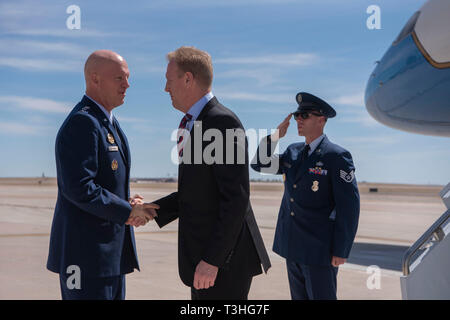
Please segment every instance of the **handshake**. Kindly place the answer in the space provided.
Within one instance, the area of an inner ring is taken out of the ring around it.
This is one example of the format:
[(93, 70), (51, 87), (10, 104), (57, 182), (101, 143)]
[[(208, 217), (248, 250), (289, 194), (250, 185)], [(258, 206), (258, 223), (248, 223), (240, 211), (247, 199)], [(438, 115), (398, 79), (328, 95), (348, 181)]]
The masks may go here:
[(158, 205), (153, 203), (144, 203), (142, 196), (137, 194), (128, 200), (132, 207), (132, 210), (128, 219), (124, 224), (131, 225), (137, 227), (142, 226), (146, 224), (157, 216), (156, 209), (160, 209)]

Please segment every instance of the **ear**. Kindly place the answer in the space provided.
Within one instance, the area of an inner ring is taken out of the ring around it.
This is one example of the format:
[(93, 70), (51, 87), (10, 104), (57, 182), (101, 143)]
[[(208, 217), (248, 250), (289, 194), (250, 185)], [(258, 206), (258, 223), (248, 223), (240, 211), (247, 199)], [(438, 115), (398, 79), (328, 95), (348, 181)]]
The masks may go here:
[(99, 83), (99, 78), (98, 74), (94, 72), (94, 73), (91, 74), (91, 80), (93, 84), (98, 85)]
[(319, 124), (324, 126), (326, 122), (326, 117), (322, 116), (321, 115), (318, 119), (318, 122)]
[(185, 75), (185, 84), (189, 87), (191, 87), (193, 85), (194, 77), (192, 73), (190, 72), (186, 72)]

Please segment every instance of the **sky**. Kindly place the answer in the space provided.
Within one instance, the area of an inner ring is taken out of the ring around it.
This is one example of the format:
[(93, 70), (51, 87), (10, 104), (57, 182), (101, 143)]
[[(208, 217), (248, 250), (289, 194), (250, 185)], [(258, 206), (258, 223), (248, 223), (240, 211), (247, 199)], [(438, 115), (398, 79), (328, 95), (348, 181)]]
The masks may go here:
[[(450, 138), (425, 136), (400, 131), (383, 126), (371, 118), (364, 106), (365, 86), (377, 60), (381, 58), (409, 18), (426, 0), (369, 1), (363, 0), (200, 0), (104, 1), (0, 0), (0, 177), (19, 177), (56, 176), (54, 147), (57, 131), (69, 112), (82, 97), (85, 89), (83, 70), (85, 59), (96, 49), (108, 49), (120, 53), (128, 63), (131, 75), (125, 104), (113, 110), (129, 140), (132, 158), (131, 177), (177, 177), (177, 165), (170, 160), (175, 143), (171, 138), (183, 115), (172, 107), (170, 97), (165, 91), (166, 54), (183, 45), (194, 46), (207, 52), (212, 56), (214, 71), (213, 93), (220, 102), (235, 112), (247, 130), (270, 130), (276, 128), (286, 115), (296, 109), (295, 95), (301, 91), (312, 93), (326, 100), (337, 110), (337, 117), (328, 121), (324, 131), (330, 140), (349, 150), (354, 158), (357, 181), (446, 185), (450, 179)], [(293, 119), (287, 134), (280, 142), (279, 150), (283, 151), (289, 144), (305, 140), (297, 135), (296, 125)], [(380, 8), (380, 29), (369, 29), (366, 23), (371, 15), (366, 9), (373, 4)], [(80, 29), (68, 29), (73, 11), (66, 11), (73, 4), (80, 8)], [(262, 176), (250, 169), (251, 178), (272, 180), (273, 176)], [(256, 138), (250, 141), (250, 158), (256, 150)]]

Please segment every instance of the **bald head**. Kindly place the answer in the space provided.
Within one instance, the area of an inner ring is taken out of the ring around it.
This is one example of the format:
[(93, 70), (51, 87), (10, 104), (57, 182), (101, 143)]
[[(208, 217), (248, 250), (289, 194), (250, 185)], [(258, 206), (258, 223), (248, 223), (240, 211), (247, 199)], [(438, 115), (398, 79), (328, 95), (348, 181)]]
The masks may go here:
[(102, 72), (106, 68), (112, 64), (120, 64), (124, 62), (126, 63), (124, 59), (118, 54), (112, 51), (108, 50), (97, 50), (92, 53), (87, 59), (85, 64), (84, 71), (86, 82), (88, 82), (90, 76), (94, 73)]
[(86, 94), (110, 111), (124, 102), (125, 92), (129, 85), (128, 81), (129, 73), (128, 66), (125, 60), (118, 54), (109, 50), (97, 50), (89, 56), (85, 64), (84, 72), (86, 83)]

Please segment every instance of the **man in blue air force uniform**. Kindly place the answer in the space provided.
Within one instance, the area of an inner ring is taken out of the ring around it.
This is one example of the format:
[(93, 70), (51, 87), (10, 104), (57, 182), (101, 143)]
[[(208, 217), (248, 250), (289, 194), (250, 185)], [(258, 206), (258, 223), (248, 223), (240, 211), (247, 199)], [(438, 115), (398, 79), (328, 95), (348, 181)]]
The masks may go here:
[(338, 266), (344, 263), (348, 257), (356, 234), (359, 216), (360, 202), (353, 161), (350, 152), (331, 142), (323, 132), (327, 119), (335, 116), (336, 112), (328, 103), (311, 94), (300, 92), (296, 97), (299, 107), (293, 114), (296, 121), (299, 135), (305, 137), (305, 142), (291, 144), (282, 155), (273, 155), (277, 141), (286, 134), (292, 113), (279, 125), (276, 133), (263, 139), (251, 166), (255, 171), (283, 175), (285, 189), (279, 213), (274, 241), (273, 250), (286, 259), (291, 295), (292, 299), (336, 299), (336, 281)]
[(127, 64), (121, 56), (111, 51), (99, 50), (90, 55), (85, 64), (86, 94), (74, 108), (62, 125), (58, 133), (55, 145), (58, 189), (58, 194), (51, 231), (47, 269), (60, 274), (61, 295), (63, 299), (125, 299), (125, 275), (139, 269), (133, 230), (132, 226), (143, 225), (155, 216), (154, 205), (138, 203), (132, 207), (129, 202), (129, 189), (130, 157), (127, 139), (111, 112), (113, 108), (123, 104), (126, 90), (129, 86), (128, 79), (129, 73)]

